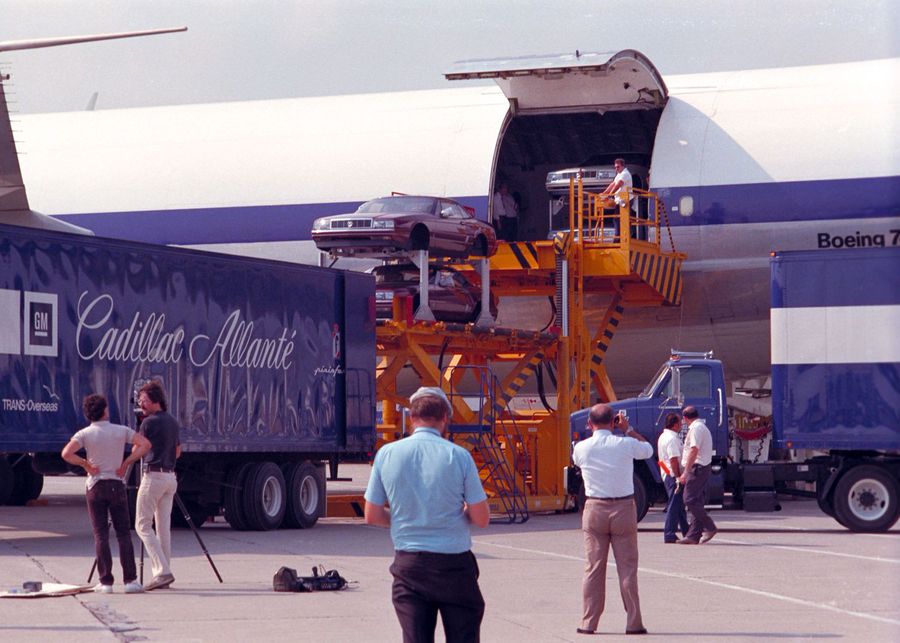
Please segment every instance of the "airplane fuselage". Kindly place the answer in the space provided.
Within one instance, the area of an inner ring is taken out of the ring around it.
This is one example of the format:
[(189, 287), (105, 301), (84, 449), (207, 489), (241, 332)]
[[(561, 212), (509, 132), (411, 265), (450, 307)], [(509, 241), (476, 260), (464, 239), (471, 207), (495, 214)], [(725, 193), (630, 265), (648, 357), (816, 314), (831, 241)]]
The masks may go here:
[[(22, 169), (32, 208), (109, 236), (311, 263), (319, 258), (308, 234), (315, 217), (352, 211), (360, 202), (395, 191), (448, 196), (476, 209), (479, 218), (488, 219), (496, 182), (506, 180), (521, 199), (520, 238), (546, 238), (549, 198), (543, 185), (547, 171), (577, 164), (594, 154), (614, 155), (650, 168), (650, 187), (664, 198), (676, 250), (687, 253), (682, 307), (627, 311), (606, 362), (615, 385), (623, 391), (642, 386), (669, 349), (715, 350), (734, 379), (763, 376), (769, 372), (769, 253), (775, 250), (900, 245), (900, 159), (890, 125), (900, 109), (891, 81), (900, 75), (900, 59), (820, 66), (671, 77), (664, 84), (639, 57), (623, 56), (605, 70), (607, 81), (574, 70), (562, 85), (536, 77), (518, 87), (499, 81), (513, 103), (498, 88), (477, 86), (442, 90), (25, 116), (20, 118)], [(634, 72), (631, 85), (647, 84), (637, 98), (622, 95), (618, 74)], [(502, 302), (501, 322), (514, 325), (522, 321), (521, 304)], [(579, 91), (580, 83), (598, 87), (593, 93)]]

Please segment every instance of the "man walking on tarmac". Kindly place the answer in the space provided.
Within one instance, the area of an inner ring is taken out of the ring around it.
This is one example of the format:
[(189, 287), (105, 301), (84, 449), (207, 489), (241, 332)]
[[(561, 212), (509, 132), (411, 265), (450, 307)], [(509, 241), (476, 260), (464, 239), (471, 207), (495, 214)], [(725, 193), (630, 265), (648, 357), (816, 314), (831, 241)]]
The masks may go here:
[(664, 422), (665, 427), (658, 439), (657, 448), (659, 466), (668, 498), (666, 509), (666, 516), (664, 526), (664, 542), (669, 544), (678, 542), (676, 530), (680, 530), (685, 537), (689, 527), (685, 510), (682, 490), (678, 481), (681, 474), (681, 460), (683, 453), (683, 444), (679, 435), (681, 424), (681, 419), (677, 413), (668, 413)]
[(679, 479), (684, 488), (684, 503), (691, 518), (689, 530), (683, 539), (677, 540), (678, 544), (694, 545), (707, 542), (717, 534), (717, 526), (705, 510), (706, 488), (711, 473), (712, 435), (694, 406), (688, 406), (683, 409), (683, 417), (690, 422), (688, 435), (685, 444), (683, 459), (683, 470)]
[(477, 582), (479, 570), (471, 548), (470, 523), (483, 528), (489, 523), (490, 512), (474, 460), (467, 450), (444, 439), (453, 410), (444, 392), (437, 387), (421, 387), (410, 398), (410, 413), (413, 435), (384, 446), (376, 454), (365, 498), (365, 520), (367, 524), (390, 528), (396, 556), (390, 570), (394, 578), (392, 599), (403, 633), (403, 643), (433, 642), (438, 611), (441, 615), (447, 643), (470, 643), (479, 641), (484, 602)]
[[(145, 587), (147, 591), (169, 587), (175, 579), (171, 572), (171, 513), (177, 486), (175, 471), (176, 460), (181, 454), (178, 423), (168, 412), (165, 394), (159, 381), (151, 381), (142, 386), (139, 392), (138, 402), (145, 417), (139, 430), (153, 445), (145, 461), (137, 502), (136, 529), (149, 555), (154, 577)], [(151, 521), (155, 521), (156, 532), (151, 527)]]
[[(74, 434), (60, 454), (67, 463), (82, 467), (88, 472), (86, 498), (94, 536), (97, 566), (100, 583), (94, 588), (97, 592), (112, 593), (114, 580), (109, 539), (110, 520), (115, 529), (123, 575), (125, 593), (137, 593), (144, 590), (138, 581), (130, 532), (130, 522), (126, 492), (123, 479), (129, 467), (150, 450), (150, 442), (126, 426), (109, 422), (108, 402), (104, 396), (92, 393), (83, 399), (83, 410), (86, 418), (92, 424)], [(132, 453), (122, 461), (126, 444), (133, 444)], [(86, 459), (76, 454), (83, 448), (86, 453)]]

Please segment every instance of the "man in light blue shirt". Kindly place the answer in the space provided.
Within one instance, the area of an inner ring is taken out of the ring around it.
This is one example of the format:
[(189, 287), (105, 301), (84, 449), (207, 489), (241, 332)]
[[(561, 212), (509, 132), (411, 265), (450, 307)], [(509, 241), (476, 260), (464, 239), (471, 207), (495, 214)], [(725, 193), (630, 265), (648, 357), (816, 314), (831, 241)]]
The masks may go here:
[(390, 570), (394, 578), (392, 597), (405, 642), (433, 641), (438, 611), (441, 615), (447, 643), (479, 641), (484, 602), (478, 586), (478, 565), (471, 551), (470, 523), (483, 528), (489, 523), (490, 511), (475, 463), (467, 450), (444, 439), (453, 409), (441, 388), (422, 387), (410, 397), (410, 417), (414, 432), (410, 437), (384, 446), (377, 452), (366, 494), (365, 519), (367, 524), (390, 527), (396, 556)]

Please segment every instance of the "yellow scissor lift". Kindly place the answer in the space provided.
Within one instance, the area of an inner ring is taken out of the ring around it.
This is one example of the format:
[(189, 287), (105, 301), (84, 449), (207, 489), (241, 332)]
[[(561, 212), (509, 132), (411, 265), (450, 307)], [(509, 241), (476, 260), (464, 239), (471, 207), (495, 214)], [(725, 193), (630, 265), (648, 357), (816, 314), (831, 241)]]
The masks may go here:
[[(571, 444), (569, 414), (592, 403), (591, 385), (601, 401), (615, 400), (615, 394), (602, 361), (626, 307), (672, 305), (680, 304), (682, 254), (675, 252), (665, 217), (665, 207), (652, 192), (633, 190), (647, 218), (631, 216), (627, 207), (610, 209), (612, 197), (585, 191), (580, 181), (570, 183), (569, 229), (551, 240), (502, 243), (490, 262), (490, 288), (501, 297), (545, 295), (556, 297), (557, 318), (553, 329), (544, 332), (441, 322), (406, 321), (397, 309), (394, 319), (379, 323), (376, 332), (377, 355), (376, 392), (382, 408), (382, 420), (378, 427), (378, 445), (403, 437), (404, 417), (398, 409), (409, 407), (408, 397), (398, 392), (398, 376), (405, 367), (413, 368), (422, 386), (440, 386), (447, 392), (454, 409), (450, 438), (470, 449), (478, 465), (493, 514), (505, 515), (509, 521), (524, 521), (531, 511), (563, 510), (571, 505), (564, 472), (570, 464)], [(510, 411), (509, 403), (544, 361), (556, 365), (556, 410)], [(593, 333), (587, 328), (585, 297), (590, 294), (608, 294), (608, 307)], [(502, 380), (493, 376), (493, 366), (504, 363), (510, 366)], [(662, 251), (660, 239), (667, 234), (670, 250)]]

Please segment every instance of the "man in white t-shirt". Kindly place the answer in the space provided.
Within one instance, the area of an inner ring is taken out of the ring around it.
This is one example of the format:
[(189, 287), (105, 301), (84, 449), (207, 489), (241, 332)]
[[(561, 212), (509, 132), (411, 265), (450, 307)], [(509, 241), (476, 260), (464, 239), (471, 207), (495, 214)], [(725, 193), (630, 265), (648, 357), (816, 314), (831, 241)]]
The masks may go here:
[[(633, 210), (633, 179), (631, 174), (625, 165), (625, 161), (621, 157), (614, 160), (614, 167), (616, 174), (613, 180), (601, 194), (614, 196), (614, 202), (617, 210), (627, 204), (630, 218)], [(614, 217), (615, 225), (618, 232), (620, 226), (619, 217)]]
[(679, 433), (681, 426), (681, 419), (677, 413), (668, 413), (665, 419), (664, 428), (659, 437), (657, 445), (658, 461), (661, 474), (668, 497), (664, 527), (664, 542), (669, 544), (677, 542), (676, 530), (680, 530), (685, 537), (689, 527), (683, 501), (682, 491), (677, 481), (681, 473), (681, 460), (683, 452), (683, 446)]
[[(75, 433), (60, 454), (66, 462), (83, 468), (88, 472), (86, 498), (94, 536), (97, 566), (100, 583), (94, 591), (111, 594), (114, 580), (109, 542), (110, 520), (115, 528), (125, 592), (134, 593), (144, 591), (137, 578), (126, 493), (123, 479), (129, 467), (149, 451), (151, 444), (146, 438), (127, 427), (109, 422), (108, 404), (104, 396), (92, 393), (83, 400), (84, 415), (92, 424)], [(131, 454), (123, 459), (126, 445), (134, 445)], [(77, 455), (83, 447), (87, 458)]]
[(705, 510), (706, 488), (711, 473), (712, 435), (694, 406), (688, 406), (683, 409), (683, 417), (690, 422), (683, 458), (683, 471), (679, 479), (684, 488), (684, 503), (691, 516), (691, 522), (688, 532), (683, 539), (677, 540), (678, 544), (696, 544), (708, 542), (718, 533), (715, 523)]

